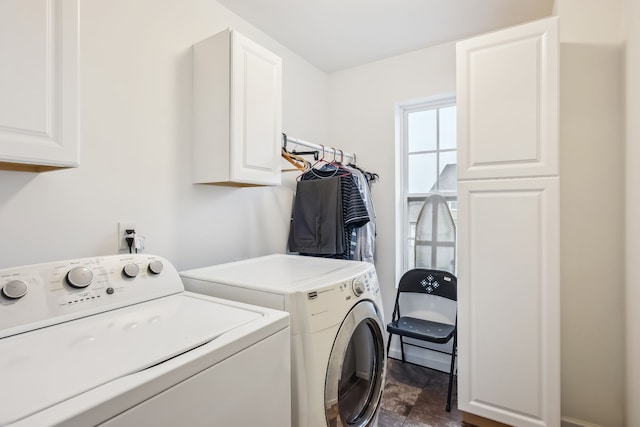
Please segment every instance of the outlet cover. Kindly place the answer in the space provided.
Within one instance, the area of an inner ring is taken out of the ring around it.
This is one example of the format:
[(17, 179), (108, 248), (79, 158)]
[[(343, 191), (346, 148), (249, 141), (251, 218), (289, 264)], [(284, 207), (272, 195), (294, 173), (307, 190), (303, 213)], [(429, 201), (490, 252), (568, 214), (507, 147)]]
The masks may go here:
[(125, 239), (126, 235), (126, 231), (131, 229), (136, 230), (136, 226), (135, 222), (127, 221), (120, 221), (118, 224), (118, 250), (128, 250), (129, 248), (127, 243)]

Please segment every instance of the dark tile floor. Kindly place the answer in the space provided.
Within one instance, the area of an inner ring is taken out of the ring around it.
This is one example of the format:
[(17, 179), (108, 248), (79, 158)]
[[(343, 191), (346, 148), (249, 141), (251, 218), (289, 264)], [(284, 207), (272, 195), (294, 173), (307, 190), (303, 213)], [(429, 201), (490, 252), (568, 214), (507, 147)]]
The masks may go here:
[(426, 368), (413, 364), (393, 359), (388, 359), (387, 366), (386, 383), (382, 399), (378, 422), (378, 427), (474, 427), (461, 421), (461, 413), (457, 410), (457, 390), (454, 376), (454, 381), (451, 412), (445, 412), (448, 382), (448, 374)]

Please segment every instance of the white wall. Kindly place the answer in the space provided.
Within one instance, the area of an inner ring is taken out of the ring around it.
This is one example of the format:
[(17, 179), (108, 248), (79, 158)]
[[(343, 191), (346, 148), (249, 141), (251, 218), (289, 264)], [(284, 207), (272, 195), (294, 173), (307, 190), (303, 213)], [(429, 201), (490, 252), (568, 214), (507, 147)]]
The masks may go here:
[(191, 185), (190, 180), (191, 101), (191, 44), (231, 26), (283, 57), (283, 130), (299, 138), (322, 141), (328, 136), (328, 78), (325, 74), (215, 2), (202, 0), (135, 0), (82, 0), (80, 9), (81, 127), (81, 164), (80, 168), (42, 173), (0, 171), (0, 268), (38, 262), (115, 253), (118, 220), (136, 221), (138, 229), (147, 239), (147, 252), (165, 256), (182, 269), (285, 250), (292, 193), (291, 178), (284, 180), (289, 184), (273, 188), (233, 188)]
[(626, 33), (626, 67), (625, 71), (626, 93), (626, 203), (626, 270), (626, 401), (626, 426), (640, 426), (640, 355), (640, 276), (638, 265), (640, 258), (640, 186), (640, 120), (640, 67), (640, 4), (634, 0), (624, 0), (623, 14)]
[(330, 74), (330, 127), (331, 145), (357, 153), (358, 165), (380, 175), (380, 181), (371, 186), (377, 217), (377, 233), (375, 263), (382, 290), (385, 315), (390, 318), (393, 308), (396, 280), (404, 272), (396, 271), (396, 208), (399, 202), (396, 197), (396, 186), (394, 110), (396, 103), (412, 99), (455, 92), (455, 44), (449, 43)]
[(619, 45), (601, 45), (561, 43), (560, 115), (561, 203), (561, 256), (562, 416), (575, 420), (580, 420), (603, 426), (622, 426), (624, 411), (624, 222), (624, 152), (621, 74), (622, 70), (622, 50)]
[(562, 419), (581, 426), (583, 422), (606, 426), (624, 426), (625, 329), (624, 308), (624, 145), (623, 64), (622, 33), (620, 23), (620, 2), (616, 0), (556, 0), (556, 11), (560, 19), (560, 64), (561, 214), (562, 350)]
[(619, 44), (623, 38), (623, 33), (620, 23), (620, 13), (621, 0), (555, 0), (554, 7), (554, 15), (561, 16), (562, 20), (560, 27), (560, 38), (566, 43), (597, 44)]

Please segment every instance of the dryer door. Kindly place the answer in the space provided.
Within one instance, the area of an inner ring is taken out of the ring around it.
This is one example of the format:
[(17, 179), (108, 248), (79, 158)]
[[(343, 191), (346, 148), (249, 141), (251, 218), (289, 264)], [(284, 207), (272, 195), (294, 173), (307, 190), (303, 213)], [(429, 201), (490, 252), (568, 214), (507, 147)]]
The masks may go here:
[(371, 301), (362, 301), (353, 307), (344, 320), (338, 332), (330, 355), (325, 386), (325, 408), (327, 423), (331, 426), (367, 426), (373, 420), (379, 405), (383, 388), (385, 369), (385, 352), (383, 336), (384, 329), (380, 312)]

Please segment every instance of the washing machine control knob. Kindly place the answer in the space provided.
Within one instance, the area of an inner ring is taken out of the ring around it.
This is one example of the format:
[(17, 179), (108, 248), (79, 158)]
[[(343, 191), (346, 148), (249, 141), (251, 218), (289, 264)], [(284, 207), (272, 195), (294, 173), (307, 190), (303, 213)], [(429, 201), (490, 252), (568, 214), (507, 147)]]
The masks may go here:
[(151, 262), (148, 266), (149, 272), (155, 275), (162, 273), (163, 267), (164, 267), (162, 262), (158, 260), (156, 260)]
[(79, 266), (71, 269), (68, 273), (66, 279), (68, 284), (75, 288), (85, 288), (90, 285), (93, 278), (93, 272), (88, 268)]
[(22, 280), (12, 280), (4, 285), (2, 288), (2, 294), (6, 297), (10, 299), (18, 299), (24, 296), (27, 292), (27, 283)]
[(138, 265), (134, 263), (130, 263), (126, 265), (125, 265), (123, 269), (123, 272), (126, 277), (131, 278), (135, 278), (139, 273), (140, 269)]
[(354, 279), (352, 283), (352, 290), (355, 296), (357, 297), (361, 296), (364, 292), (364, 286), (363, 282), (358, 279)]

